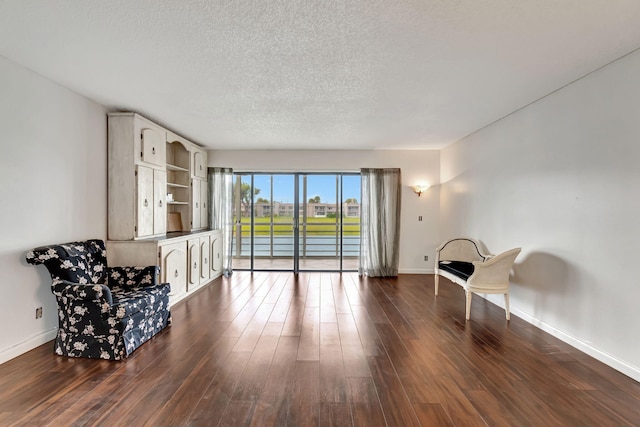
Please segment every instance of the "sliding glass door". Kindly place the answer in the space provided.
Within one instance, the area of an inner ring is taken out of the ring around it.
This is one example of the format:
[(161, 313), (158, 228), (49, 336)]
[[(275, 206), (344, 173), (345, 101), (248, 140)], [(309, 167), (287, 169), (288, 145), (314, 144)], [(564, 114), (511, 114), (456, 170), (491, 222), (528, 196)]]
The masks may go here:
[(234, 184), (234, 213), (235, 219), (233, 257), (233, 269), (246, 270), (317, 271), (357, 271), (359, 250), (360, 184), (360, 174), (336, 173), (297, 173), (291, 174), (245, 173), (236, 174)]

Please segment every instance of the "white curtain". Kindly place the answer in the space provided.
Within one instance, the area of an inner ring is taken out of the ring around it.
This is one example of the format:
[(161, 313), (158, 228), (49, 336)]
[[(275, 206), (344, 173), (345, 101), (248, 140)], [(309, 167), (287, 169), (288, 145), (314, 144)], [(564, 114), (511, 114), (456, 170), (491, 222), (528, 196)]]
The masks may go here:
[(223, 236), (223, 247), (222, 251), (223, 261), (223, 275), (227, 277), (232, 274), (232, 243), (233, 221), (233, 207), (232, 203), (233, 189), (233, 170), (229, 168), (208, 168), (208, 187), (210, 199), (210, 221), (209, 228), (222, 230)]
[(361, 207), (361, 237), (359, 274), (374, 277), (398, 276), (401, 199), (401, 169), (361, 169), (362, 202)]

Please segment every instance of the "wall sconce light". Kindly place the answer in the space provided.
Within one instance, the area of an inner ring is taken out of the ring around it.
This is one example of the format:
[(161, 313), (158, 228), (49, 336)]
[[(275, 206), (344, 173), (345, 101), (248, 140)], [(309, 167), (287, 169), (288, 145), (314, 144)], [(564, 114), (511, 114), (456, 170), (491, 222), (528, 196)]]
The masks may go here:
[(423, 192), (427, 190), (430, 186), (428, 185), (421, 184), (419, 185), (414, 185), (412, 188), (415, 193), (420, 197)]

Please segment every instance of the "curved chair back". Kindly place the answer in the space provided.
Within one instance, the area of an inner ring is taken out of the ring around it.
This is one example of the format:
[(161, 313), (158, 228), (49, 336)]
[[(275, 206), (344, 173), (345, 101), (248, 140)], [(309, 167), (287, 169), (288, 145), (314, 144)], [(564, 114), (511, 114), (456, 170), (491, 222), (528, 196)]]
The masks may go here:
[(451, 260), (467, 262), (480, 261), (485, 260), (485, 254), (481, 253), (479, 241), (469, 238), (455, 238), (446, 242), (436, 249), (436, 253), (438, 257), (438, 260)]

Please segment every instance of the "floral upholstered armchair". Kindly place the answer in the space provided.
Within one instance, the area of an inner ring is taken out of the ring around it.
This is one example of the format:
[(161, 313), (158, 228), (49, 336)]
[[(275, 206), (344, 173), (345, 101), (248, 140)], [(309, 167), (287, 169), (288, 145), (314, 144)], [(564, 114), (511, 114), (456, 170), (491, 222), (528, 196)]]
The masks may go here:
[(108, 267), (104, 242), (99, 239), (40, 247), (27, 252), (27, 262), (34, 265), (43, 264), (48, 270), (52, 278), (52, 291), (57, 300), (59, 326), (55, 343), (55, 354), (67, 356), (120, 360), (127, 357), (138, 347), (171, 323), (168, 296), (171, 286), (167, 283), (158, 284), (159, 267)]

